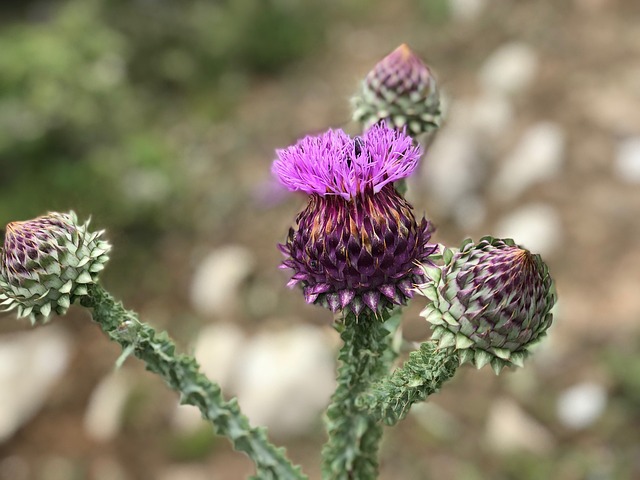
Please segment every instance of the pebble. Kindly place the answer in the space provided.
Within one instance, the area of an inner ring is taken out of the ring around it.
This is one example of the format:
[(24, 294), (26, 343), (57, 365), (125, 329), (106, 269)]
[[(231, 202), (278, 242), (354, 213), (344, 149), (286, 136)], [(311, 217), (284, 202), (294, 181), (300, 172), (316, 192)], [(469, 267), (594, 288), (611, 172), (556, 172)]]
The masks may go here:
[(255, 257), (252, 251), (240, 245), (229, 245), (215, 249), (202, 259), (194, 275), (191, 286), (191, 299), (196, 311), (205, 316), (223, 316), (237, 308), (239, 289), (242, 283), (253, 271), (255, 264)]
[(284, 331), (269, 331), (258, 334), (247, 345), (236, 371), (237, 396), (241, 408), (254, 425), (267, 426), (274, 435), (292, 436), (307, 433), (313, 425), (320, 422), (320, 414), (326, 407), (335, 388), (335, 365), (334, 354), (330, 339), (325, 330), (311, 325), (300, 325)]
[(538, 58), (536, 53), (529, 45), (518, 42), (511, 42), (501, 46), (486, 59), (479, 72), (479, 83), (484, 89), (506, 95), (513, 95), (521, 93), (531, 85), (538, 73)]
[(437, 135), (424, 160), (424, 166), (421, 171), (421, 179), (426, 190), (432, 199), (432, 206), (437, 209), (443, 214), (451, 215), (460, 200), (475, 192), (481, 183), (484, 175), (484, 166), (478, 154), (477, 144), (472, 130), (466, 125), (449, 124)]
[(478, 18), (486, 6), (486, 0), (449, 0), (449, 12), (454, 20), (469, 22)]
[(410, 415), (423, 429), (436, 438), (442, 441), (453, 441), (461, 435), (462, 429), (459, 421), (450, 413), (442, 407), (432, 402), (416, 403), (411, 409)]
[(0, 336), (0, 443), (8, 439), (41, 408), (46, 401), (49, 393), (56, 382), (66, 371), (70, 356), (71, 342), (68, 334), (60, 327), (49, 325), (27, 331)]
[(217, 480), (222, 478), (217, 475), (204, 465), (190, 465), (173, 465), (163, 468), (156, 478), (158, 480)]
[(535, 203), (522, 206), (510, 214), (502, 218), (495, 227), (493, 235), (500, 238), (511, 238), (518, 244), (533, 252), (546, 256), (552, 254), (562, 245), (562, 225), (560, 217), (555, 208), (549, 205), (541, 203)]
[(552, 179), (558, 175), (562, 169), (565, 159), (565, 151), (566, 141), (564, 131), (558, 124), (550, 122), (540, 122), (527, 129), (510, 155), (506, 158), (493, 182), (492, 191), (495, 197), (505, 202), (511, 202), (533, 185), (542, 182)]
[(478, 133), (495, 141), (507, 135), (514, 123), (514, 108), (509, 98), (494, 91), (482, 91), (481, 94), (470, 103), (468, 113), (470, 116), (471, 124)]
[(624, 183), (635, 184), (640, 184), (640, 136), (625, 139), (618, 144), (617, 149), (614, 166), (614, 172), (617, 178)]
[(467, 235), (469, 235), (483, 224), (486, 218), (487, 213), (487, 209), (483, 198), (477, 195), (469, 195), (460, 199), (457, 203), (453, 212), (453, 218), (459, 228)]
[(594, 382), (585, 382), (573, 386), (561, 392), (557, 402), (557, 415), (561, 423), (566, 427), (577, 430), (583, 429), (589, 427), (599, 419), (605, 410), (607, 403), (607, 392), (603, 386)]
[(120, 430), (123, 412), (126, 402), (133, 386), (133, 380), (124, 370), (120, 369), (105, 376), (92, 391), (84, 418), (84, 428), (88, 436), (97, 441), (106, 442), (116, 437)]
[(507, 454), (522, 451), (543, 455), (552, 451), (557, 443), (551, 432), (543, 425), (528, 414), (514, 401), (508, 398), (500, 398), (494, 401), (488, 415), (485, 433), (486, 439), (490, 448), (498, 453)]

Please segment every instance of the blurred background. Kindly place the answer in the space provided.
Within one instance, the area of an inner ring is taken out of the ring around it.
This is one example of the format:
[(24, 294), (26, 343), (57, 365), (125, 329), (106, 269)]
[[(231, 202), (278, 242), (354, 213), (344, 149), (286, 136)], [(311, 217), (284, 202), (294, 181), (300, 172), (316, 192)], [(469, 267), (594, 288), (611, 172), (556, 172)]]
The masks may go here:
[[(218, 0), (71, 0), (65, 1), (5, 0), (0, 7), (0, 223), (28, 219), (51, 210), (74, 210), (97, 228), (106, 228), (114, 250), (102, 284), (154, 326), (168, 330), (183, 350), (195, 352), (208, 374), (236, 396), (254, 423), (268, 425), (272, 436), (314, 478), (319, 478), (319, 449), (324, 440), (320, 415), (333, 389), (335, 349), (339, 346), (328, 312), (305, 305), (300, 292), (286, 289), (277, 248), (306, 199), (279, 191), (269, 176), (275, 149), (330, 126), (358, 132), (350, 120), (349, 99), (374, 63), (404, 42), (429, 63), (438, 78), (447, 117), (410, 187), (409, 200), (438, 226), (435, 240), (455, 247), (467, 236), (507, 236), (544, 255), (556, 280), (560, 299), (550, 336), (524, 368), (497, 377), (488, 369), (462, 368), (445, 389), (386, 434), (381, 453), (381, 478), (459, 480), (504, 479), (640, 479), (640, 3), (634, 0), (489, 1), (485, 0), (309, 0)], [(35, 330), (6, 313), (0, 317), (0, 480), (234, 480), (252, 474), (252, 464), (208, 428), (134, 358), (114, 372), (119, 352), (79, 306)], [(417, 298), (405, 312), (404, 336), (410, 343), (427, 339), (430, 331), (418, 314), (425, 302)]]

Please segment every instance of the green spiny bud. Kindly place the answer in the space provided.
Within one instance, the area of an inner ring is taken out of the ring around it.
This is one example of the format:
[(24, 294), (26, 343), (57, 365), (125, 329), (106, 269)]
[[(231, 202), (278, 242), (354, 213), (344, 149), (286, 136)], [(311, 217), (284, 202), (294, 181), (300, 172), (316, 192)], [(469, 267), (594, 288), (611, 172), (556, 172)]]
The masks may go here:
[(377, 123), (386, 122), (390, 127), (399, 128), (406, 127), (409, 134), (413, 136), (438, 129), (441, 115), (439, 97), (435, 80), (428, 67), (411, 50), (407, 45), (403, 44), (379, 62), (363, 81), (359, 93), (351, 100), (354, 109), (353, 119), (363, 124), (365, 130)]
[(485, 237), (475, 245), (471, 240), (465, 241), (459, 251), (444, 250), (442, 268), (424, 267), (425, 274), (431, 281), (417, 287), (418, 291), (432, 301), (420, 314), (432, 324), (433, 336), (442, 348), (452, 347), (458, 350), (460, 363), (471, 362), (479, 368), (489, 363), (498, 374), (504, 366), (521, 366), (524, 359), (529, 353), (529, 348), (543, 337), (552, 322), (551, 310), (556, 300), (554, 285), (546, 265), (539, 255), (532, 254), (509, 239), (504, 240)]
[(33, 323), (42, 316), (46, 320), (51, 313), (64, 314), (68, 308), (77, 298), (87, 294), (87, 285), (97, 282), (97, 277), (107, 261), (110, 244), (101, 238), (103, 231), (93, 232), (88, 231), (89, 221), (79, 225), (75, 212), (63, 213), (52, 213), (27, 221), (9, 223), (6, 228), (4, 245), (0, 253), (0, 305), (6, 311), (17, 309), (18, 317), (29, 317)]

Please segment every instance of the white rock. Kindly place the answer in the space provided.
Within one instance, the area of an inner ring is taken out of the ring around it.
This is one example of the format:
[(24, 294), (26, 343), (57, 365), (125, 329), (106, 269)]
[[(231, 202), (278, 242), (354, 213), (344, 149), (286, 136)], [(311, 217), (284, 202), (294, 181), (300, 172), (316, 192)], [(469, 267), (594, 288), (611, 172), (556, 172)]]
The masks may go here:
[(120, 432), (123, 411), (133, 385), (133, 380), (124, 370), (120, 369), (105, 376), (94, 389), (90, 397), (84, 419), (84, 427), (88, 436), (97, 441), (107, 441), (114, 438)]
[(481, 68), (479, 74), (479, 82), (486, 90), (493, 91), (508, 95), (520, 93), (528, 87), (534, 80), (538, 70), (538, 60), (537, 55), (531, 47), (525, 44), (517, 42), (513, 42), (502, 45), (489, 56)]
[(565, 157), (565, 147), (566, 141), (564, 132), (560, 126), (551, 122), (540, 122), (530, 127), (522, 136), (515, 148), (503, 163), (492, 185), (492, 191), (496, 197), (505, 202), (512, 201), (534, 184), (551, 179), (558, 175), (563, 166)]
[(618, 144), (614, 167), (614, 173), (618, 179), (626, 183), (636, 184), (640, 183), (640, 137), (633, 137), (624, 140)]
[(416, 403), (411, 409), (410, 414), (424, 430), (428, 432), (435, 437), (441, 440), (453, 441), (460, 436), (461, 430), (461, 426), (457, 419), (449, 412), (440, 406), (432, 402)]
[(526, 205), (521, 207), (509, 215), (501, 219), (496, 226), (494, 236), (502, 238), (511, 238), (517, 243), (534, 253), (538, 253), (544, 256), (551, 254), (560, 246), (562, 239), (562, 224), (558, 213), (551, 205), (539, 203)]
[(607, 402), (607, 393), (604, 387), (598, 383), (590, 382), (584, 382), (571, 387), (563, 391), (557, 401), (557, 415), (561, 423), (567, 427), (578, 430), (588, 427), (598, 420), (606, 408)]
[(307, 325), (300, 325), (289, 330), (280, 332), (265, 332), (258, 335), (248, 344), (236, 378), (238, 401), (243, 411), (254, 424), (267, 426), (274, 434), (293, 435), (305, 433), (320, 419), (320, 414), (326, 406), (335, 387), (334, 372), (334, 357), (329, 338), (323, 329)]
[(466, 21), (471, 21), (476, 19), (482, 12), (486, 6), (486, 0), (449, 0), (449, 10), (452, 16), (455, 20)]
[(508, 97), (493, 91), (483, 91), (470, 105), (470, 109), (468, 113), (471, 115), (471, 122), (474, 128), (479, 134), (490, 137), (492, 139), (496, 139), (507, 134), (513, 124), (514, 116), (514, 111), (512, 103)]
[(538, 454), (547, 454), (555, 448), (556, 441), (550, 431), (524, 411), (519, 405), (509, 398), (501, 398), (493, 402), (488, 416), (485, 433), (488, 445), (495, 451), (502, 453), (510, 453), (520, 451), (526, 451)]
[(472, 130), (466, 125), (449, 124), (437, 135), (433, 144), (429, 150), (424, 161), (424, 166), (421, 171), (421, 176), (427, 191), (434, 201), (434, 207), (446, 214), (452, 214), (457, 203), (465, 197), (475, 192), (481, 183), (484, 172), (484, 166), (479, 157), (475, 138)]
[(67, 333), (60, 327), (49, 325), (28, 331), (0, 336), (0, 443), (6, 440), (38, 411), (45, 402), (51, 389), (66, 370), (69, 358), (71, 342)]
[[(209, 378), (219, 384), (225, 392), (233, 388), (233, 382), (236, 366), (242, 354), (245, 337), (241, 330), (235, 325), (228, 323), (217, 323), (205, 327), (201, 330), (196, 341), (194, 354), (201, 367), (202, 372)], [(178, 405), (173, 420), (174, 426), (181, 430), (193, 430), (202, 424), (202, 419), (198, 408), (190, 405)]]
[(222, 478), (218, 476), (207, 467), (202, 465), (172, 465), (164, 468), (162, 470), (156, 478), (158, 480), (217, 480)]
[(487, 210), (483, 199), (477, 195), (468, 195), (459, 200), (454, 210), (453, 215), (454, 220), (460, 229), (464, 231), (468, 234), (482, 225), (486, 217)]
[(241, 284), (253, 270), (255, 263), (254, 254), (248, 249), (238, 245), (229, 245), (214, 250), (201, 261), (194, 275), (191, 287), (191, 299), (195, 309), (203, 315), (212, 316), (221, 316), (236, 308), (238, 290)]

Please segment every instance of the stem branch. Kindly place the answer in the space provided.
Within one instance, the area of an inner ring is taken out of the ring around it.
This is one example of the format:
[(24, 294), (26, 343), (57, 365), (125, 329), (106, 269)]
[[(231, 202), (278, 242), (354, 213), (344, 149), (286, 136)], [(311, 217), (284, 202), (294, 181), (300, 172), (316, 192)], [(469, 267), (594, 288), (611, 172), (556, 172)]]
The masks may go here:
[(95, 284), (89, 287), (88, 295), (82, 298), (81, 305), (91, 309), (93, 318), (110, 339), (120, 344), (124, 352), (131, 353), (144, 362), (148, 370), (161, 376), (172, 389), (180, 393), (181, 404), (193, 405), (199, 408), (203, 417), (211, 422), (217, 434), (228, 437), (236, 450), (246, 453), (255, 463), (257, 471), (255, 479), (264, 480), (303, 480), (308, 478), (301, 473), (300, 467), (292, 465), (287, 459), (283, 448), (277, 448), (268, 441), (264, 428), (251, 427), (246, 417), (241, 413), (235, 398), (228, 401), (224, 400), (219, 386), (206, 378), (199, 370), (199, 366), (194, 358), (183, 354), (176, 356), (175, 345), (164, 331), (158, 334), (152, 327), (139, 321), (135, 313), (127, 310), (99, 285)]

